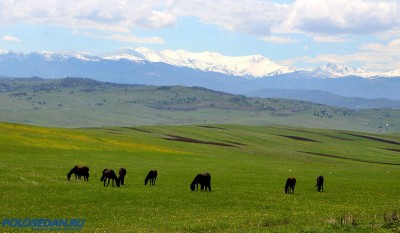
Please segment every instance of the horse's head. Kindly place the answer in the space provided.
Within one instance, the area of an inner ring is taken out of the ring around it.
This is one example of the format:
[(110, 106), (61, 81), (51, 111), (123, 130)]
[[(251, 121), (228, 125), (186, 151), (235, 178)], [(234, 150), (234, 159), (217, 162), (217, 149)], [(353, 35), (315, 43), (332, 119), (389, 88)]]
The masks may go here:
[(117, 187), (120, 187), (120, 178), (118, 178), (117, 177), (116, 182)]
[(190, 186), (191, 191), (195, 191), (195, 186), (193, 182)]
[(67, 176), (67, 180), (70, 181), (71, 176), (72, 175), (68, 173)]

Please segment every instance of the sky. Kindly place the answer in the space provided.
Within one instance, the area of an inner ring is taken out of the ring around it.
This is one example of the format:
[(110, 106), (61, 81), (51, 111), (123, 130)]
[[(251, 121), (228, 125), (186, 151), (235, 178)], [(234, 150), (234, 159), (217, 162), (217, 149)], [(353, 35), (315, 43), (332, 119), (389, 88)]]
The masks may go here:
[(289, 65), (305, 68), (321, 66), (328, 63), (337, 63), (379, 72), (400, 69), (400, 0), (218, 0), (98, 0), (0, 0), (0, 50), (10, 50), (17, 52), (53, 51), (58, 52), (67, 50), (96, 55), (124, 48), (133, 48), (144, 47), (155, 50), (176, 50), (181, 49), (191, 52), (199, 52), (210, 51), (229, 56), (262, 55), (281, 65)]

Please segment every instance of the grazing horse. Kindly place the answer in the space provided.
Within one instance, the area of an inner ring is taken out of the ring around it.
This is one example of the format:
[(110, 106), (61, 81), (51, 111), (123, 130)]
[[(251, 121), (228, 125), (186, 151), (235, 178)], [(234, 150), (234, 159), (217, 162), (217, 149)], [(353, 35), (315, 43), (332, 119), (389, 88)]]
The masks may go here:
[(317, 179), (317, 184), (314, 186), (317, 187), (318, 192), (323, 192), (323, 188), (324, 178), (323, 176), (318, 176)]
[(126, 169), (124, 168), (120, 168), (119, 170), (119, 174), (120, 184), (123, 185), (124, 185), (124, 178), (126, 174)]
[(86, 166), (74, 166), (67, 175), (67, 177), (68, 181), (69, 181), (73, 173), (74, 174), (77, 181), (77, 176), (80, 180), (81, 176), (83, 176), (85, 181), (88, 181), (89, 175), (89, 168)]
[(289, 178), (288, 178), (285, 185), (284, 190), (285, 188), (285, 193), (288, 194), (294, 194), (294, 190), (296, 183), (296, 179), (293, 177)]
[(114, 188), (114, 179), (116, 182), (117, 187), (120, 187), (120, 180), (116, 175), (114, 171), (109, 169), (104, 169), (102, 173), (102, 177), (101, 177), (100, 181), (104, 181), (104, 187), (106, 186), (106, 182), (108, 178), (107, 188), (108, 186), (111, 179), (112, 181), (112, 185)]
[(147, 185), (147, 184), (150, 179), (150, 185), (155, 185), (156, 180), (157, 176), (157, 170), (150, 170), (148, 174), (145, 179), (145, 183), (143, 184)]
[(211, 186), (210, 181), (211, 183), (211, 177), (209, 173), (205, 173), (201, 174), (198, 174), (194, 179), (190, 186), (190, 189), (193, 191), (198, 190), (198, 184), (202, 185), (201, 186), (201, 190), (203, 191), (203, 190), (207, 191), (207, 188), (210, 192), (211, 190)]

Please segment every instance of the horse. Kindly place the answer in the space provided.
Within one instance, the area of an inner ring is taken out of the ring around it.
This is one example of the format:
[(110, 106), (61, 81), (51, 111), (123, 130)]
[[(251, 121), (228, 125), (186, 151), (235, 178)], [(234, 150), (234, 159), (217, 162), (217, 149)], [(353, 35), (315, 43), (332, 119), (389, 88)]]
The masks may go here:
[(126, 174), (126, 169), (124, 168), (120, 168), (119, 170), (119, 174), (120, 184), (123, 185), (124, 185), (124, 178)]
[(294, 190), (296, 183), (296, 178), (292, 177), (291, 177), (287, 179), (284, 189), (285, 189), (285, 193), (288, 194), (294, 194)]
[(78, 177), (80, 180), (81, 176), (83, 176), (85, 181), (88, 181), (89, 175), (89, 168), (86, 166), (74, 166), (67, 175), (67, 178), (69, 182), (72, 175), (73, 174), (74, 174), (76, 179), (76, 181)]
[(206, 173), (200, 174), (196, 175), (196, 176), (190, 186), (190, 189), (193, 191), (198, 190), (198, 184), (202, 185), (201, 186), (201, 190), (203, 191), (203, 190), (207, 191), (207, 188), (210, 192), (211, 190), (211, 186), (210, 181), (211, 183), (211, 177), (209, 173), (208, 172)]
[(112, 181), (112, 185), (114, 188), (114, 179), (116, 182), (117, 187), (120, 187), (120, 180), (116, 175), (114, 171), (109, 169), (104, 169), (102, 173), (102, 177), (101, 177), (100, 181), (104, 181), (104, 187), (106, 186), (106, 182), (108, 178), (107, 188), (108, 186), (111, 179)]
[(323, 188), (324, 178), (323, 176), (318, 176), (317, 179), (317, 184), (314, 186), (317, 187), (318, 192), (323, 192)]
[(144, 183), (145, 181), (144, 185), (148, 185), (147, 184), (150, 179), (150, 185), (155, 185), (156, 180), (157, 176), (157, 170), (150, 170), (147, 176), (146, 177)]

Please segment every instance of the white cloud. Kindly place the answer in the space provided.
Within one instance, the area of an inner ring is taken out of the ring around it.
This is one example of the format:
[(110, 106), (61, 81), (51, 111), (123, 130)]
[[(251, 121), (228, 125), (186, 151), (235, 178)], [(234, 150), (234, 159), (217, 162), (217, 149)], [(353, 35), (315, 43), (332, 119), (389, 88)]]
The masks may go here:
[(296, 0), (289, 4), (276, 3), (272, 0), (268, 1), (250, 0), (194, 0), (190, 1), (176, 0), (153, 0), (149, 1), (129, 0), (117, 0), (113, 1), (105, 0), (90, 1), (86, 0), (72, 0), (66, 1), (44, 0), (39, 1), (29, 0), (5, 0), (0, 2), (0, 24), (24, 23), (41, 24), (48, 24), (79, 29), (91, 29), (109, 31), (117, 33), (133, 33), (135, 28), (154, 29), (166, 28), (175, 26), (180, 17), (196, 17), (203, 23), (216, 25), (227, 30), (253, 35), (265, 41), (277, 43), (294, 43), (294, 39), (289, 38), (291, 33), (304, 34), (319, 42), (343, 42), (348, 35), (382, 34), (392, 39), (400, 29), (400, 1), (368, 0)]
[(27, 0), (21, 0), (19, 1), (0, 1), (0, 23), (21, 23), (48, 24), (74, 28), (84, 28), (118, 32), (129, 31), (136, 27), (154, 29), (173, 26), (176, 22), (176, 17), (167, 10), (168, 3), (160, 0), (150, 1), (140, 1), (136, 0), (128, 1), (111, 1), (105, 0), (89, 1), (75, 0), (65, 1), (43, 0), (39, 1)]
[(18, 42), (22, 41), (20, 39), (9, 35), (5, 35), (7, 36), (3, 36), (2, 39), (2, 40), (7, 41)]
[(350, 1), (346, 0), (332, 0), (328, 1), (312, 0), (296, 0), (291, 6), (291, 10), (285, 23), (288, 30), (298, 30), (307, 33), (314, 33), (331, 35), (344, 34), (368, 34), (381, 32), (389, 30), (393, 28), (398, 28), (400, 24), (400, 17), (398, 13), (400, 9), (400, 3), (396, 1), (372, 1), (354, 0)]
[(378, 43), (372, 43), (364, 44), (359, 47), (360, 51), (354, 53), (346, 54), (320, 54), (314, 57), (306, 56), (299, 57), (287, 59), (280, 62), (280, 64), (289, 65), (294, 65), (297, 63), (307, 63), (311, 64), (328, 63), (348, 64), (354, 62), (358, 62), (364, 64), (362, 68), (373, 71), (388, 71), (398, 69), (400, 68), (400, 38), (390, 41), (386, 44)]
[(117, 34), (113, 34), (108, 36), (103, 36), (104, 39), (115, 40), (123, 42), (137, 43), (156, 44), (164, 44), (165, 42), (164, 40), (158, 37), (139, 37), (132, 35)]
[(315, 42), (330, 43), (340, 43), (349, 41), (349, 39), (343, 38), (345, 37), (335, 36), (328, 36), (316, 35), (312, 35), (313, 39)]
[(154, 29), (170, 27), (174, 26), (176, 23), (176, 17), (173, 15), (165, 12), (154, 10), (155, 11), (151, 11), (149, 15), (146, 15), (142, 17), (138, 18), (134, 20), (135, 24), (143, 28)]
[(288, 44), (295, 43), (298, 41), (289, 37), (277, 36), (266, 36), (261, 38), (262, 41), (270, 42), (280, 44)]
[(80, 35), (88, 37), (95, 39), (116, 40), (116, 41), (132, 43), (149, 44), (164, 44), (165, 42), (162, 38), (158, 37), (140, 37), (136, 36), (131, 33), (110, 33), (97, 31), (97, 32), (81, 30), (75, 30), (74, 29), (73, 34), (78, 35)]

